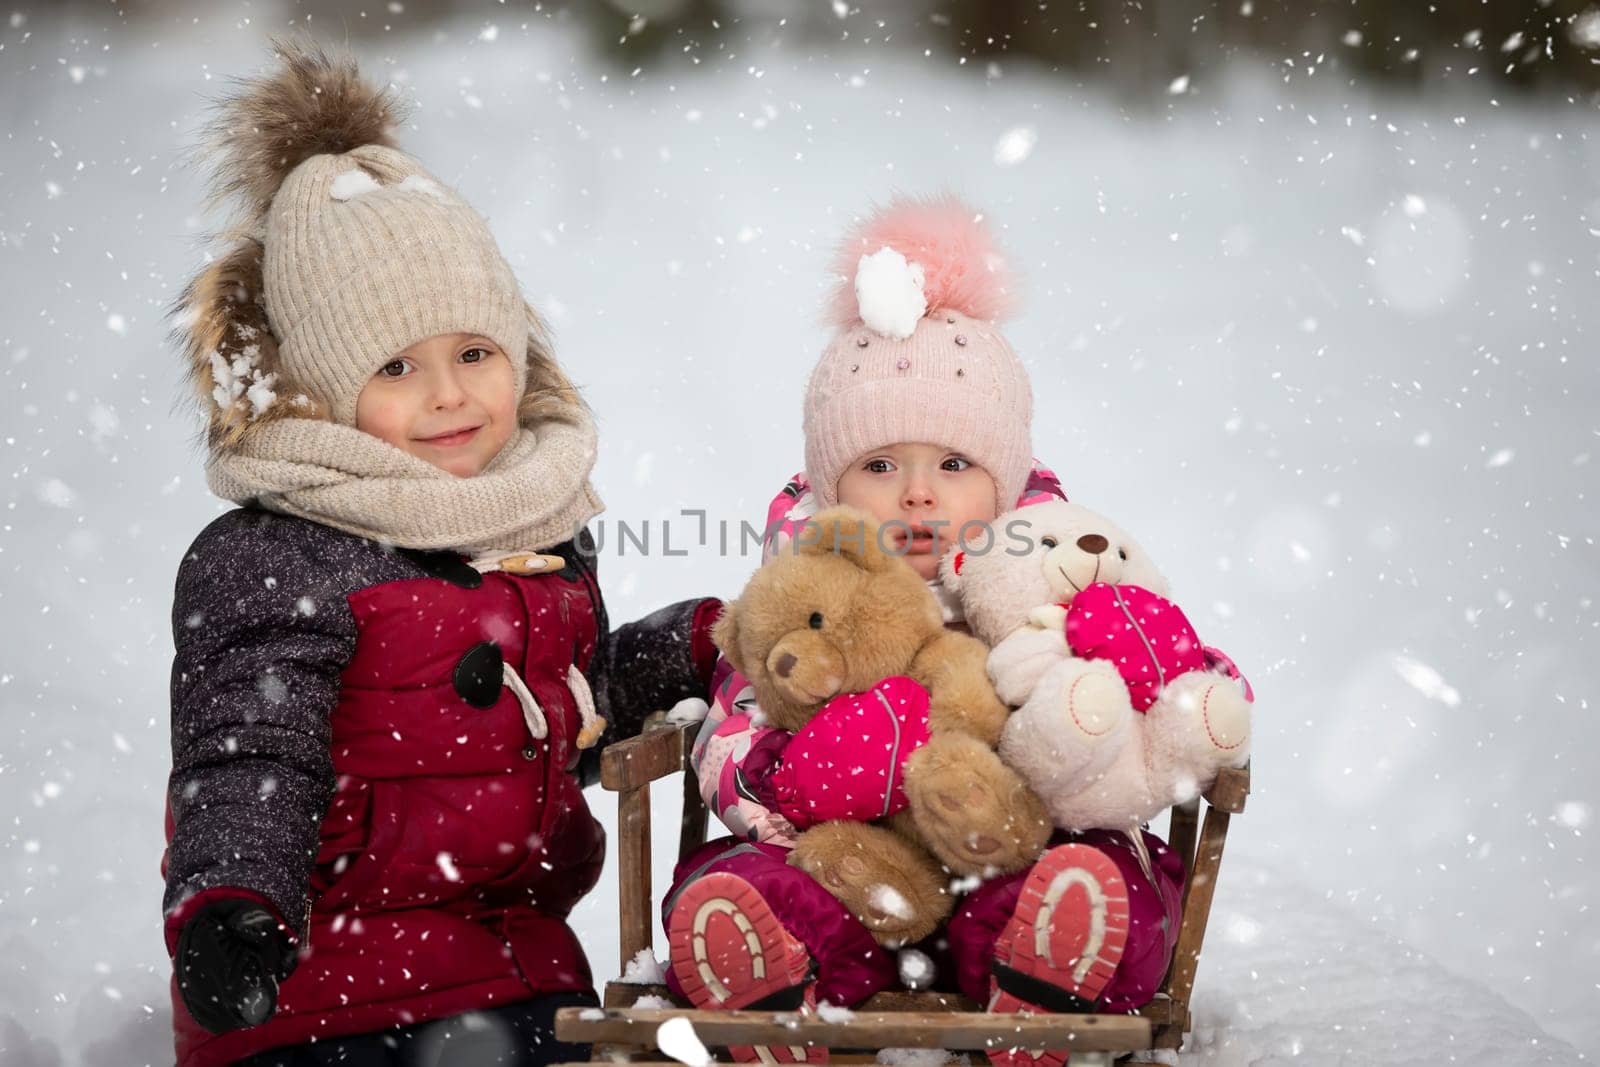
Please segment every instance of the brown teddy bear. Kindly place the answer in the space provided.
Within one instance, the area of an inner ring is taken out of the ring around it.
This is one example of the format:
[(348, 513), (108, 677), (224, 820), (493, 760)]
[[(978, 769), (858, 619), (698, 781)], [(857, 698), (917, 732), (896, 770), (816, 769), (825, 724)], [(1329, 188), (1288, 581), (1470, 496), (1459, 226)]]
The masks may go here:
[[(904, 797), (905, 809), (873, 822), (831, 818), (801, 830), (789, 861), (821, 882), (887, 946), (906, 944), (930, 934), (952, 909), (948, 871), (960, 876), (987, 876), (1020, 870), (1036, 858), (1051, 831), (1048, 815), (1029, 787), (994, 752), (1009, 713), (986, 677), (987, 647), (975, 637), (945, 629), (937, 600), (907, 562), (884, 547), (877, 524), (860, 511), (839, 506), (813, 518), (791, 548), (761, 568), (718, 620), (713, 638), (734, 667), (750, 681), (767, 723), (797, 734), (784, 758), (790, 760), (808, 725), (842, 694), (879, 694), (886, 679), (909, 680), (927, 692), (926, 741), (907, 755), (898, 750), (888, 759), (894, 794)], [(841, 800), (861, 784), (850, 774), (860, 761), (883, 763), (885, 750), (915, 747), (904, 714), (887, 742), (873, 734), (869, 719), (834, 734), (840, 759), (813, 761), (809, 773), (838, 779), (811, 784)], [(855, 713), (869, 716), (870, 697), (856, 697)]]

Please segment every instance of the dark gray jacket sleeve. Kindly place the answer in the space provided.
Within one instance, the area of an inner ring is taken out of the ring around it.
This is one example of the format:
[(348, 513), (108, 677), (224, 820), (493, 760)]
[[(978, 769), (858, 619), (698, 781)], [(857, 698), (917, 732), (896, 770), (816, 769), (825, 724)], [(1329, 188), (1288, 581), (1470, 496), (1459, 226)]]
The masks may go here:
[(640, 619), (612, 629), (598, 590), (597, 558), (586, 533), (580, 543), (579, 565), (587, 571), (596, 604), (601, 641), (588, 676), (596, 698), (597, 711), (609, 722), (601, 745), (639, 734), (646, 716), (667, 709), (686, 697), (709, 699), (709, 664), (697, 664), (694, 653), (696, 631), (708, 628), (722, 604), (714, 598), (698, 598), (670, 604)]
[(235, 512), (214, 524), (199, 537), (179, 568), (173, 618), (176, 651), (171, 684), (172, 769), (167, 797), (173, 828), (168, 850), (164, 907), (169, 915), (194, 893), (220, 887), (246, 890), (267, 898), (300, 937), (305, 934), (310, 874), (318, 846), (319, 826), (333, 792), (334, 777), (330, 748), (330, 717), (337, 703), (342, 671), (353, 655), (357, 629), (343, 591), (331, 577), (332, 567), (316, 560), (298, 525)]
[(708, 680), (702, 680), (692, 653), (696, 614), (707, 600), (680, 601), (618, 628), (609, 635), (604, 677), (605, 707), (601, 712), (613, 726), (606, 733), (607, 742), (635, 735), (641, 730), (644, 719), (653, 712), (667, 710), (686, 697), (709, 699)]

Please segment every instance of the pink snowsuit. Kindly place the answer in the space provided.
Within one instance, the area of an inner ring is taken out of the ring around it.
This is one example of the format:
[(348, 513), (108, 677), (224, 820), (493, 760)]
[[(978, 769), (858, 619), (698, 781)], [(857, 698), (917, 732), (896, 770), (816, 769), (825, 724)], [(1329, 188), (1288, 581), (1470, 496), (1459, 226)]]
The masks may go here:
[[(880, 948), (866, 928), (814, 879), (786, 862), (798, 830), (828, 819), (874, 820), (906, 806), (900, 776), (905, 759), (927, 736), (927, 693), (909, 678), (888, 678), (866, 693), (837, 698), (797, 734), (754, 724), (755, 698), (747, 679), (720, 660), (713, 678), (712, 709), (699, 734), (692, 757), (707, 805), (736, 836), (707, 843), (679, 863), (662, 910), (665, 919), (683, 888), (703, 874), (726, 871), (754, 885), (788, 931), (804, 944), (816, 964), (816, 999), (853, 1007), (877, 992), (900, 987), (896, 954)], [(1128, 835), (1099, 829), (1083, 833), (1057, 832), (1051, 844), (1078, 842), (1094, 845), (1115, 861), (1130, 891), (1130, 929), (1122, 961), (1100, 1004), (1102, 1010), (1126, 1012), (1150, 1000), (1164, 977), (1176, 939), (1184, 873), (1181, 859), (1153, 834), (1142, 834), (1152, 863), (1147, 874)], [(1028, 871), (983, 882), (962, 901), (945, 927), (917, 947), (934, 961), (935, 988), (959, 991), (980, 1005), (987, 1003), (994, 944), (1013, 911)], [(797, 474), (769, 507), (768, 552), (811, 514), (809, 485)], [(1065, 498), (1053, 473), (1037, 463), (1019, 505)], [(669, 967), (668, 985), (682, 994)]]

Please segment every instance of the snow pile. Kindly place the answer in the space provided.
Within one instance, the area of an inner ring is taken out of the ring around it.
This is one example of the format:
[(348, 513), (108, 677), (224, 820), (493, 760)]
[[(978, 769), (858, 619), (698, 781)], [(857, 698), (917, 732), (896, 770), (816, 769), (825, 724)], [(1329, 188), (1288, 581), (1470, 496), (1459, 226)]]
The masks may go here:
[(668, 998), (647, 994), (637, 998), (633, 1003), (632, 1007), (638, 1009), (646, 1009), (669, 1010), (677, 1007)]
[(709, 713), (709, 705), (704, 699), (691, 697), (680, 700), (669, 709), (665, 717), (668, 723), (680, 725), (703, 721)]
[(1311, 886), (1233, 853), (1231, 843), (1219, 880), (1208, 934), (1197, 974), (1192, 1011), (1195, 1026), (1181, 1063), (1226, 1066), (1255, 1063), (1380, 1064), (1392, 1067), (1446, 1063), (1567, 1064), (1582, 1062), (1577, 1049), (1546, 1034), (1531, 1016), (1505, 1002), (1504, 990), (1451, 973), (1429, 956), (1378, 929), (1376, 923), (1329, 902)]
[(626, 984), (643, 985), (661, 985), (666, 983), (664, 964), (653, 955), (653, 951), (649, 949), (641, 949), (626, 964), (619, 981)]
[(258, 344), (249, 344), (230, 360), (214, 350), (209, 356), (213, 383), (212, 397), (219, 409), (225, 411), (242, 404), (248, 404), (250, 418), (259, 417), (276, 401), (275, 385), (277, 377), (276, 373), (264, 373), (258, 364), (260, 353)]
[(380, 190), (381, 186), (369, 172), (359, 168), (355, 168), (338, 175), (328, 188), (333, 199), (341, 201), (349, 201), (359, 196)]

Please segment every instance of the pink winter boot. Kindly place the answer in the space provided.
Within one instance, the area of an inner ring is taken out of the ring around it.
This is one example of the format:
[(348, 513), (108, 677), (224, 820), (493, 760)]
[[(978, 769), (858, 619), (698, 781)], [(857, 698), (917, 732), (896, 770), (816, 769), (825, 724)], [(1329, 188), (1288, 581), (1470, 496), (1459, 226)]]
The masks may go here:
[[(1129, 928), (1129, 898), (1126, 884), (1115, 863), (1100, 850), (1084, 844), (1067, 844), (1051, 849), (1036, 863), (1024, 884), (1012, 916), (995, 945), (989, 1011), (999, 1013), (1021, 1012), (1091, 1013), (1120, 963)], [(1070, 1050), (1026, 1050), (1014, 1048), (988, 1052), (991, 1062), (1002, 1067), (1062, 1067)]]
[[(754, 1006), (771, 1010), (815, 1008), (814, 983), (807, 982), (812, 960), (804, 945), (783, 927), (759, 892), (747, 881), (732, 873), (716, 872), (702, 876), (686, 887), (672, 907), (668, 925), (669, 954), (673, 972), (684, 992), (695, 1008), (733, 1010)], [(734, 1046), (729, 1050), (736, 1062), (826, 1064), (827, 1049), (796, 1046), (782, 1047)]]

